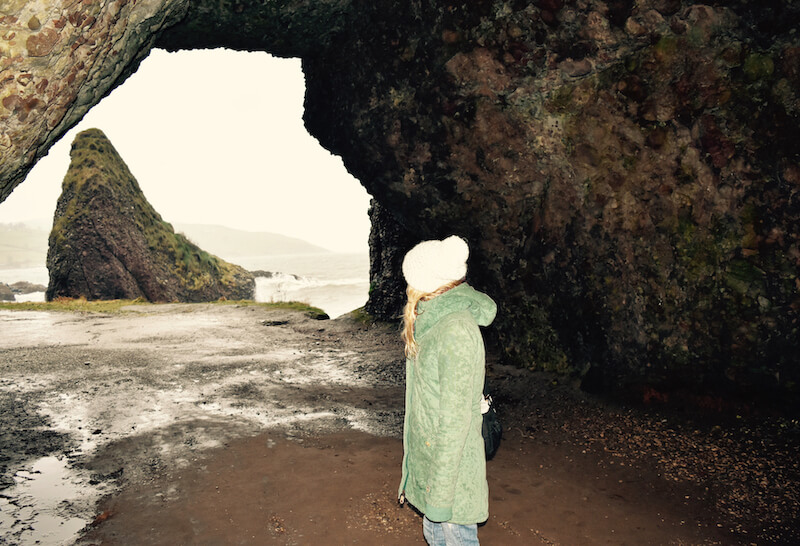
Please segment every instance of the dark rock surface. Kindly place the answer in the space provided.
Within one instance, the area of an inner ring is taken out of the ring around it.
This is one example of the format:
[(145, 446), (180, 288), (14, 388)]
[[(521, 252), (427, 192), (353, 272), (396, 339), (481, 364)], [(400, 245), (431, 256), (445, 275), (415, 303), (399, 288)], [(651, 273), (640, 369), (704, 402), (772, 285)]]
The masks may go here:
[(370, 290), (369, 297), (364, 310), (371, 315), (386, 320), (399, 320), (402, 315), (402, 309), (405, 303), (406, 284), (401, 270), (402, 260), (406, 252), (418, 242), (418, 238), (398, 223), (389, 210), (373, 199), (369, 211), (371, 226), (369, 241), (370, 257)]
[(36, 292), (44, 292), (46, 289), (46, 287), (42, 285), (33, 283), (26, 281), (20, 281), (10, 284), (9, 286), (14, 294), (28, 294)]
[(289, 273), (268, 271), (264, 270), (253, 270), (249, 273), (254, 277), (272, 278), (276, 275), (280, 274), (287, 275), (299, 280), (301, 277), (297, 275)]
[[(267, 3), (162, 1), (145, 3), (78, 4), (53, 1), (69, 18), (35, 21), (21, 8), (12, 23), (28, 49), (6, 62), (11, 78), (3, 81), (1, 118), (13, 131), (0, 145), (15, 148), (0, 173), (0, 196), (6, 196), (34, 160), (87, 109), (129, 74), (153, 44), (171, 49), (225, 46), (302, 57), (307, 84), (305, 121), (309, 131), (344, 163), (395, 221), (417, 239), (459, 234), (471, 241), (471, 281), (499, 301), (497, 333), (508, 360), (527, 367), (581, 375), (591, 390), (711, 388), (724, 393), (782, 392), (794, 397), (800, 384), (800, 278), (800, 204), (800, 37), (800, 5), (789, 0), (760, 4), (738, 0), (703, 4), (678, 0), (564, 0), (449, 2), (371, 2), (287, 0)], [(391, 315), (396, 306), (396, 277), (377, 265), (370, 308)], [(380, 246), (381, 263), (396, 264), (403, 249)], [(43, 67), (75, 66), (74, 74), (53, 75)], [(53, 57), (76, 56), (80, 63), (56, 63)], [(105, 34), (125, 38), (119, 42), (99, 39)]]
[(84, 297), (88, 299), (144, 299), (155, 302), (173, 301), (190, 302), (211, 301), (219, 299), (253, 299), (254, 281), (252, 275), (242, 268), (224, 261), (202, 250), (172, 229), (148, 203), (132, 174), (105, 135), (95, 128), (79, 133), (73, 143), (70, 167), (64, 179), (62, 193), (58, 201), (47, 259), (50, 279), (46, 294), (48, 300), (60, 297)]
[(0, 283), (0, 301), (14, 301), (15, 297), (14, 293), (11, 288), (11, 287), (4, 283)]
[(508, 358), (524, 366), (587, 375), (586, 388), (635, 390), (646, 383), (664, 389), (711, 387), (728, 392), (796, 388), (798, 377), (799, 240), (798, 167), (797, 37), (785, 23), (772, 25), (776, 12), (796, 21), (798, 8), (782, 2), (756, 12), (739, 2), (716, 6), (654, 2), (567, 2), (504, 3), (375, 5), (362, 12), (335, 53), (304, 60), (308, 83), (306, 123), (323, 144), (340, 154), (376, 199), (420, 239), (460, 233), (472, 242), (471, 280), (500, 301), (497, 330)]

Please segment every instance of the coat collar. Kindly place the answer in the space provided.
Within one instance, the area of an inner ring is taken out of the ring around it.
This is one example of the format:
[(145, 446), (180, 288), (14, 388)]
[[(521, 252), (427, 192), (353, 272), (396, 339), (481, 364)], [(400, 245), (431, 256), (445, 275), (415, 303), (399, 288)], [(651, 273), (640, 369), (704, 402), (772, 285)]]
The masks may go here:
[(415, 336), (422, 336), (432, 327), (447, 315), (465, 310), (469, 311), (479, 326), (488, 326), (496, 316), (496, 304), (490, 297), (476, 290), (466, 283), (463, 283), (430, 300), (418, 303), (418, 314), (415, 326)]

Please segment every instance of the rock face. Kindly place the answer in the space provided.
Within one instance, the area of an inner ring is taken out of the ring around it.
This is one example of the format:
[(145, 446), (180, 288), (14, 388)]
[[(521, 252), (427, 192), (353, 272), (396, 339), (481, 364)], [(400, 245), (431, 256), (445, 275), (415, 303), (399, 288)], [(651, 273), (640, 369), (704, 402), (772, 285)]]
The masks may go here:
[(0, 283), (0, 301), (15, 301), (15, 296), (13, 290), (8, 285), (4, 283)]
[(370, 255), (370, 293), (365, 309), (368, 314), (387, 320), (399, 320), (402, 316), (402, 309), (405, 303), (406, 283), (401, 271), (402, 261), (406, 252), (412, 248), (420, 239), (402, 227), (387, 209), (372, 199), (369, 211), (371, 226), (369, 241)]
[(374, 197), (404, 228), (420, 238), (462, 234), (472, 243), (471, 280), (499, 301), (497, 332), (508, 357), (521, 365), (582, 375), (586, 389), (712, 387), (716, 389), (796, 389), (800, 378), (798, 311), (800, 307), (800, 207), (800, 134), (800, 52), (797, 35), (798, 5), (782, 2), (756, 8), (740, 1), (717, 7), (681, 2), (571, 2), (543, 0), (535, 2), (417, 3), (375, 4), (357, 17), (336, 52), (303, 59), (307, 77), (306, 124), (325, 146), (340, 154)]
[(100, 130), (92, 129), (79, 133), (72, 145), (70, 166), (64, 180), (50, 237), (47, 263), (50, 279), (46, 294), (47, 300), (62, 297), (85, 297), (89, 299), (129, 299), (142, 298), (155, 302), (179, 301), (184, 302), (214, 301), (220, 298), (233, 299), (253, 299), (254, 279), (247, 271), (205, 252), (172, 229), (148, 203), (131, 173), (110, 142)]
[[(285, 0), (265, 3), (160, 1), (88, 3), (54, 0), (32, 3), (12, 2), (1, 22), (18, 36), (4, 50), (0, 116), (4, 125), (0, 197), (5, 196), (55, 138), (132, 70), (153, 44), (171, 49), (225, 46), (302, 57), (307, 83), (305, 124), (324, 146), (340, 156), (394, 222), (414, 240), (458, 233), (471, 241), (471, 281), (500, 302), (496, 331), (508, 358), (520, 365), (580, 374), (588, 388), (611, 389), (647, 384), (663, 388), (690, 386), (797, 391), (800, 380), (798, 316), (800, 312), (800, 200), (800, 37), (800, 4), (787, 0), (759, 4), (742, 0), (702, 4), (679, 0), (586, 0), (375, 2)], [(391, 317), (397, 304), (395, 267), (406, 244), (395, 248), (385, 228), (377, 228), (372, 308)]]
[(36, 292), (42, 292), (46, 291), (46, 287), (42, 285), (33, 283), (26, 281), (19, 281), (8, 285), (14, 294), (28, 294)]
[(20, 281), (10, 284), (0, 283), (0, 301), (16, 301), (16, 294), (29, 294), (35, 292), (42, 292), (46, 290), (46, 287), (25, 281)]

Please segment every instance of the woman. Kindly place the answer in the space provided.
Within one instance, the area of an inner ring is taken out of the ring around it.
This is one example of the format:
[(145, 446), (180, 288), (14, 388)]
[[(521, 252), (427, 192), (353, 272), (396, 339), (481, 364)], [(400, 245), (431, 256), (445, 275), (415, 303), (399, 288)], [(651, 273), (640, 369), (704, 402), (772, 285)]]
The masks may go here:
[(496, 315), (496, 304), (488, 296), (477, 291), (464, 282), (469, 254), (467, 243), (456, 235), (446, 239), (422, 242), (410, 250), (404, 258), (403, 273), (408, 284), (403, 333), (406, 355), (406, 408), (404, 426), (404, 453), (399, 497), (401, 505), (406, 499), (423, 514), (423, 533), (429, 545), (478, 545), (477, 524), (488, 519), (488, 487), (486, 479), (484, 442), (481, 433), (482, 416), (480, 407), (485, 375), (485, 350), (479, 326), (488, 326)]

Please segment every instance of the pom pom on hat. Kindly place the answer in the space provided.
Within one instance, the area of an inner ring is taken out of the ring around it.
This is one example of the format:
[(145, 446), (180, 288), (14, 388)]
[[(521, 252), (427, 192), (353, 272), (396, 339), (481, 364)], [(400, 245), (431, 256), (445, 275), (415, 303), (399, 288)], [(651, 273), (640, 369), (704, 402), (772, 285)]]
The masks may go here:
[(407, 282), (412, 288), (427, 293), (433, 292), (445, 284), (462, 279), (466, 276), (469, 251), (467, 243), (460, 237), (454, 235), (442, 240), (434, 240), (424, 241), (418, 244), (407, 253), (403, 261), (402, 268), (403, 274)]

